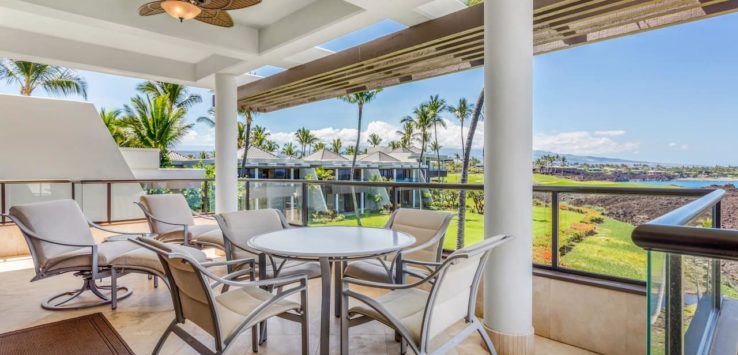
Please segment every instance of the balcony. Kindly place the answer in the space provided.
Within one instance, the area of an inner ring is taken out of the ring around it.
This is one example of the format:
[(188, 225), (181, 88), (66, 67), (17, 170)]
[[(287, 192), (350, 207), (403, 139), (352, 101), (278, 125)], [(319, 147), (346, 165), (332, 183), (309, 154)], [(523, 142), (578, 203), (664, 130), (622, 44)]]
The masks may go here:
[[(647, 344), (657, 353), (663, 348), (665, 306), (654, 306), (655, 300), (664, 296), (663, 281), (665, 253), (645, 252), (629, 240), (636, 226), (652, 220), (657, 223), (675, 212), (692, 210), (678, 222), (685, 225), (720, 227), (720, 190), (648, 188), (534, 186), (534, 236), (533, 241), (534, 305), (536, 340), (539, 353), (645, 353)], [(358, 195), (363, 226), (380, 227), (386, 223), (392, 210), (404, 208), (457, 211), (459, 191), (472, 195), (484, 188), (478, 184), (466, 184), (346, 181), (241, 179), (239, 183), (239, 209), (278, 208), (294, 226), (358, 225), (351, 204), (346, 203), (352, 190)], [(190, 180), (0, 181), (0, 198), (4, 210), (15, 204), (67, 198), (76, 200), (87, 215), (102, 223), (130, 231), (148, 232), (143, 216), (133, 203), (140, 194), (182, 193), (192, 209), (212, 214), (214, 180)], [(68, 277), (27, 284), (33, 273), (27, 268), (30, 264), (22, 238), (9, 220), (3, 220), (0, 232), (6, 242), (0, 251), (6, 258), (3, 269), (20, 269), (0, 273), (3, 284), (16, 285), (0, 301), (19, 317), (5, 317), (0, 330), (11, 330), (71, 317), (82, 312), (62, 313), (39, 311), (37, 302), (72, 279)], [(134, 296), (122, 303), (118, 311), (100, 308), (137, 353), (153, 347), (171, 311), (168, 293), (152, 287), (144, 276), (130, 275), (121, 281), (136, 290)], [(689, 326), (694, 306), (715, 287), (701, 282), (726, 271), (715, 262), (696, 256), (687, 256), (683, 260), (685, 328)], [(400, 348), (386, 328), (368, 325), (360, 327), (351, 339), (353, 346), (371, 353), (395, 353)], [(474, 244), (483, 238), (478, 214), (470, 197), (463, 241), (457, 239), (458, 219), (454, 219), (447, 232), (444, 246), (446, 256), (460, 245)], [(268, 350), (286, 354), (299, 343), (291, 325), (277, 322), (269, 336), (278, 339)], [(646, 202), (658, 206), (646, 215), (630, 216), (623, 213), (623, 207)], [(470, 337), (458, 349), (459, 353), (485, 353), (478, 338)], [(318, 329), (319, 296), (310, 299), (313, 330)], [(723, 283), (723, 296), (733, 295), (731, 273)], [(320, 295), (319, 281), (310, 281), (310, 294)], [(217, 259), (223, 253), (211, 249), (208, 254)], [(611, 329), (610, 324), (628, 324), (620, 329)], [(655, 318), (648, 322), (648, 311)], [(595, 226), (593, 232), (584, 226)], [(604, 298), (610, 306), (603, 307)]]

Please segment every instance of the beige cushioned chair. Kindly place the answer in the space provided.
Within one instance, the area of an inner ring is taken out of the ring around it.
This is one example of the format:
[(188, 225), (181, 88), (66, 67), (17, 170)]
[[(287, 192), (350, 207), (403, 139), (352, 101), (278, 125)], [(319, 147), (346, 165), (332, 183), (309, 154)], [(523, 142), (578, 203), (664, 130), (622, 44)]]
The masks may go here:
[[(493, 344), (474, 313), (478, 287), (485, 266), (491, 250), (511, 239), (507, 236), (495, 236), (452, 253), (438, 268), (425, 278), (413, 284), (400, 284), (380, 283), (350, 278), (343, 279), (341, 323), (341, 354), (348, 354), (348, 332), (350, 327), (372, 320), (376, 320), (392, 328), (403, 337), (403, 345), (408, 344), (416, 354), (444, 354), (476, 330), (481, 335), (490, 353), (496, 354)], [(429, 348), (430, 341), (439, 334), (447, 333), (449, 328), (459, 321), (464, 321), (467, 326), (450, 340), (431, 352)], [(377, 298), (373, 298), (349, 289), (349, 285), (360, 285), (365, 287), (392, 290)], [(430, 291), (423, 291), (419, 286), (427, 283), (431, 285)], [(349, 303), (353, 300), (358, 301), (349, 308)]]
[(201, 247), (210, 247), (223, 248), (223, 238), (220, 230), (216, 224), (196, 225), (194, 217), (213, 220), (212, 218), (193, 212), (182, 194), (161, 194), (159, 195), (144, 195), (140, 197), (139, 207), (143, 210), (148, 222), (151, 232), (158, 241), (180, 243), (187, 246), (191, 244)]
[[(178, 253), (172, 244), (166, 244), (150, 238), (138, 238), (138, 242), (158, 254), (169, 281), (175, 313), (175, 318), (162, 336), (154, 349), (153, 354), (158, 354), (170, 333), (175, 333), (201, 354), (221, 354), (244, 329), (252, 328), (252, 347), (254, 352), (258, 352), (258, 323), (275, 316), (300, 323), (302, 335), (302, 354), (308, 353), (307, 284), (306, 276), (300, 275), (257, 281), (253, 281), (254, 259), (245, 259), (220, 262), (201, 263), (185, 254)], [(215, 352), (189, 334), (181, 326), (188, 319), (214, 338)], [(206, 269), (215, 266), (233, 266), (238, 265), (239, 271), (220, 277)], [(215, 289), (222, 284), (234, 287), (232, 290), (216, 295)], [(251, 280), (246, 282), (234, 281), (247, 273), (251, 276)], [(261, 288), (279, 287), (280, 291), (275, 295)], [(300, 293), (300, 302), (288, 301), (287, 297)]]
[(394, 256), (353, 262), (349, 263), (343, 272), (344, 276), (378, 282), (392, 283), (398, 275), (410, 274), (422, 278), (428, 273), (433, 271), (433, 266), (440, 262), (445, 234), (454, 214), (446, 212), (412, 209), (397, 209), (393, 213), (384, 228), (406, 233), (416, 238), (415, 244), (401, 251), (401, 266), (402, 274), (397, 273), (398, 267), (394, 261)]
[[(264, 270), (260, 270), (265, 277), (284, 276), (299, 274), (305, 274), (310, 278), (319, 277), (321, 273), (320, 266), (317, 262), (288, 260), (271, 257), (248, 247), (248, 241), (255, 236), (284, 229), (292, 228), (281, 211), (274, 209), (261, 209), (218, 214), (215, 218), (223, 232), (224, 240), (224, 248), (228, 260), (233, 260), (245, 258), (252, 258), (260, 260), (259, 267), (264, 266)], [(232, 268), (228, 272), (237, 271)]]
[[(163, 277), (163, 269), (152, 264), (159, 261), (156, 255), (127, 240), (134, 236), (141, 236), (141, 233), (130, 233), (111, 230), (90, 222), (75, 201), (67, 199), (13, 206), (7, 216), (18, 226), (25, 238), (33, 260), (36, 274), (32, 281), (70, 272), (83, 278), (83, 286), (76, 290), (59, 294), (44, 301), (42, 307), (48, 309), (72, 309), (83, 308), (109, 303), (115, 310), (118, 300), (128, 297), (131, 293), (126, 287), (117, 287), (117, 278), (129, 272), (137, 272)], [(95, 303), (69, 303), (85, 291), (90, 291), (102, 300)], [(105, 242), (97, 244), (92, 235), (90, 227), (119, 235), (107, 238)], [(96, 281), (110, 276), (111, 286), (99, 286)]]

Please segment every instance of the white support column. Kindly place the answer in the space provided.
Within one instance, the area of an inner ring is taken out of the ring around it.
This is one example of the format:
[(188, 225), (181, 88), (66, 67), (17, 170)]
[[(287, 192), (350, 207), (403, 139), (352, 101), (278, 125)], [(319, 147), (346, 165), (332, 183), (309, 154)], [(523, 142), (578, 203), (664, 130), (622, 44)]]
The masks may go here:
[(237, 175), (237, 84), (235, 75), (225, 74), (215, 74), (215, 111), (216, 115), (215, 140), (216, 155), (215, 159), (216, 175), (216, 213), (230, 212), (238, 210)]
[(534, 331), (532, 325), (532, 118), (533, 0), (487, 0), (484, 5), (485, 39), (485, 83), (484, 166), (485, 206), (484, 223), (486, 237), (502, 234), (512, 235), (515, 239), (494, 251), (487, 266), (484, 282), (484, 322), (500, 354), (504, 355), (533, 354)]

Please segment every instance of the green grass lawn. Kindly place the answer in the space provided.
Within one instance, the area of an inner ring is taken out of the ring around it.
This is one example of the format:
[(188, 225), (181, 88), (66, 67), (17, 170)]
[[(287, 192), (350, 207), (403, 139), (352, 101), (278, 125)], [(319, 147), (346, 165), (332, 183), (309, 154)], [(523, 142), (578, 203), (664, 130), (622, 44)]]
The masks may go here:
[[(577, 270), (635, 279), (645, 280), (646, 274), (646, 253), (631, 242), (630, 237), (633, 227), (629, 224), (605, 217), (602, 223), (597, 225), (597, 233), (593, 236), (586, 237), (564, 256), (560, 258), (560, 266)], [(551, 265), (551, 207), (533, 206), (533, 262)], [(467, 211), (465, 244), (473, 244), (483, 239), (483, 215)], [(580, 224), (586, 218), (585, 214), (566, 210), (561, 210), (560, 215), (560, 245), (564, 243), (569, 227), (574, 224)], [(362, 216), (363, 226), (378, 227), (383, 227), (389, 218), (388, 214), (373, 214)], [(454, 219), (448, 229), (444, 245), (446, 249), (453, 250), (456, 246), (457, 225), (458, 221)], [(310, 225), (341, 225), (356, 226), (355, 216), (347, 216), (344, 220), (324, 223), (310, 223)]]

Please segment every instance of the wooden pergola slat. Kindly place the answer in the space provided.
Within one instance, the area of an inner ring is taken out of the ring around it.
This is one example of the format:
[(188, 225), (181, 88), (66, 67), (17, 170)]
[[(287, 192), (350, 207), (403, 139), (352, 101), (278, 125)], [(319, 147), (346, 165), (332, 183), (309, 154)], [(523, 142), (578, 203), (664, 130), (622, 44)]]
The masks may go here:
[[(239, 106), (257, 112), (267, 112), (356, 92), (395, 85), (477, 67), (484, 64), (483, 25), (483, 6), (474, 6), (343, 51), (322, 58), (240, 87), (238, 91)], [(539, 54), (676, 24), (697, 20), (738, 10), (738, 0), (534, 0), (534, 53)]]

